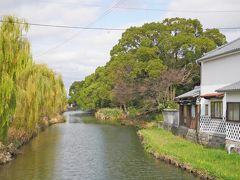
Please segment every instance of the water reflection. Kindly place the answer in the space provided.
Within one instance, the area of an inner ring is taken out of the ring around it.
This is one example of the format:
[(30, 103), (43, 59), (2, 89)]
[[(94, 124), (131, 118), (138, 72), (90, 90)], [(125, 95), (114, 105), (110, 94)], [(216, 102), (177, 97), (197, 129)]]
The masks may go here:
[(51, 127), (34, 139), (29, 144), (22, 147), (20, 151), (24, 154), (19, 155), (16, 159), (5, 165), (0, 167), (0, 180), (23, 180), (30, 179), (34, 180), (47, 179), (54, 179), (52, 172), (54, 171), (55, 165), (55, 154), (57, 145), (62, 136), (61, 129), (57, 127)]
[(74, 113), (68, 113), (66, 116), (68, 123), (55, 125), (42, 133), (29, 144), (21, 148), (24, 154), (18, 156), (16, 160), (0, 168), (0, 180), (30, 179), (37, 180), (62, 180), (68, 179), (79, 180), (83, 179), (96, 180), (135, 179), (141, 180), (142, 179), (196, 179), (191, 175), (179, 169), (156, 160), (150, 155), (145, 152), (142, 147), (137, 136), (134, 128), (99, 124), (89, 124), (83, 123), (83, 121), (94, 122), (95, 118), (87, 114), (80, 112)]

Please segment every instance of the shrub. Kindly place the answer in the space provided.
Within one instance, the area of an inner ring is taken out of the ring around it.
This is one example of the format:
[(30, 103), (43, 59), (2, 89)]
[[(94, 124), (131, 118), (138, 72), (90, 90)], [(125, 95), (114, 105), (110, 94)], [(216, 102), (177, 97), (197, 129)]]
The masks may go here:
[(130, 118), (134, 118), (141, 113), (140, 112), (138, 109), (137, 109), (133, 107), (129, 107), (128, 110), (128, 115)]
[(100, 109), (95, 113), (95, 117), (99, 120), (103, 120), (106, 121), (104, 120), (116, 121), (122, 119), (124, 116), (124, 114), (122, 110), (118, 108), (102, 108), (104, 109)]
[(164, 120), (163, 115), (161, 112), (159, 115), (158, 113), (155, 117), (155, 120), (159, 122), (162, 122)]

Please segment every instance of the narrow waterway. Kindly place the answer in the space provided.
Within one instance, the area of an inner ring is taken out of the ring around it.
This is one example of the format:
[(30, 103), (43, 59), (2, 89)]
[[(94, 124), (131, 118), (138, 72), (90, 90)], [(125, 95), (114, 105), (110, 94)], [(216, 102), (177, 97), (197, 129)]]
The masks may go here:
[(171, 179), (197, 179), (191, 175), (165, 163), (154, 159), (152, 156), (145, 152), (136, 134), (136, 130), (131, 127), (127, 127), (89, 123), (85, 123), (82, 121), (94, 121), (94, 117), (80, 112), (76, 113), (67, 113), (67, 123), (54, 125), (43, 132), (37, 137), (32, 140), (29, 144), (24, 146), (21, 150), (23, 154), (17, 156), (17, 158), (4, 166), (0, 166), (0, 180), (103, 180), (134, 179), (138, 180)]

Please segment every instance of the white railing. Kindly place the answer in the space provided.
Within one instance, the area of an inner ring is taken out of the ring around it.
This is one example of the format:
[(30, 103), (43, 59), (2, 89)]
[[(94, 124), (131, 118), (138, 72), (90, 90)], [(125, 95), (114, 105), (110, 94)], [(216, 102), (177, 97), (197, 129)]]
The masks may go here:
[(236, 141), (240, 141), (240, 124), (238, 123), (230, 122), (226, 122), (226, 139)]
[(211, 117), (207, 116), (201, 116), (200, 119), (200, 131), (205, 132), (207, 132), (217, 134), (225, 135), (226, 133), (226, 125), (225, 118), (221, 119), (212, 119)]

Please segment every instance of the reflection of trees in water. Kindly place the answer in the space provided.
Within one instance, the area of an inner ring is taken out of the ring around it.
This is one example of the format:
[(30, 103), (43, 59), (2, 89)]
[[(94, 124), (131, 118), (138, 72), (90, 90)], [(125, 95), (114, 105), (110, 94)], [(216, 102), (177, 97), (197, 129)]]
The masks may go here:
[[(71, 179), (130, 179), (177, 179), (195, 179), (192, 176), (172, 166), (167, 165), (159, 161), (155, 161), (155, 159), (144, 151), (138, 138), (135, 129), (131, 127), (127, 127), (108, 125), (86, 124), (75, 124), (68, 123), (56, 125), (51, 127), (34, 139), (33, 139), (31, 143), (23, 147), (22, 150), (24, 154), (17, 157), (17, 159), (2, 167), (0, 167), (0, 180), (24, 180), (29, 179), (34, 180)], [(70, 116), (71, 119), (76, 117), (85, 120), (95, 120), (95, 118), (86, 114)]]
[(67, 122), (70, 123), (81, 123), (86, 122), (84, 123), (90, 122), (94, 122), (97, 120), (93, 117), (95, 116), (92, 116), (90, 112), (76, 111), (72, 111), (74, 112), (66, 112), (65, 117)]
[(21, 151), (24, 153), (19, 155), (18, 154), (17, 158), (5, 166), (2, 167), (0, 171), (0, 179), (9, 180), (17, 179), (18, 180), (24, 180), (28, 179), (35, 180), (43, 180), (41, 179), (47, 180), (54, 179), (53, 172), (56, 171), (55, 168), (56, 155), (59, 141), (62, 135), (60, 126), (53, 126), (48, 129), (44, 132), (40, 133), (38, 137), (34, 138), (30, 143), (22, 147)]

